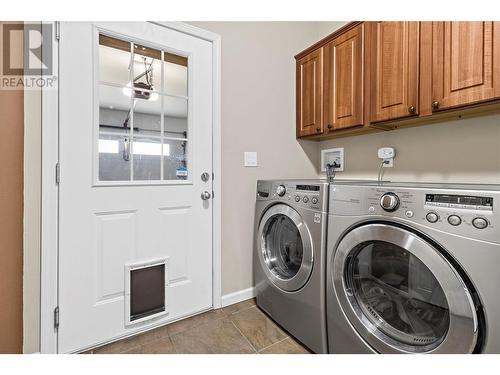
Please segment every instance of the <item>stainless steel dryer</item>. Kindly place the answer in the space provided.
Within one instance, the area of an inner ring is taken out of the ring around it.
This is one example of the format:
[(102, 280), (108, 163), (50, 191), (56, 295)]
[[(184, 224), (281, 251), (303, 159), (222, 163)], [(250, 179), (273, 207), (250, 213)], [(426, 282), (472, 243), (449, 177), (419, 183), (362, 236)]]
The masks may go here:
[(500, 353), (500, 271), (500, 187), (495, 185), (394, 184), (339, 184), (330, 186), (327, 258), (327, 318), (329, 351), (333, 353)]
[(315, 180), (282, 180), (280, 181), (258, 181), (257, 185), (254, 264), (254, 273), (257, 297), (257, 305), (267, 313), (274, 320), (303, 344), (316, 353), (327, 353), (325, 303), (325, 288), (326, 232), (328, 197), (328, 183)]

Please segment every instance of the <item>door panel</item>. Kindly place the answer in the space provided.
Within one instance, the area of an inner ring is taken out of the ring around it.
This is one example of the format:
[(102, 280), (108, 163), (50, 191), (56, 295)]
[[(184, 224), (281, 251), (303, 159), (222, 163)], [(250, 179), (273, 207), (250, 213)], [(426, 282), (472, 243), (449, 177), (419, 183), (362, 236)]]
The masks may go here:
[[(58, 352), (73, 352), (97, 345), (210, 308), (212, 304), (212, 201), (200, 199), (201, 192), (212, 190), (211, 181), (203, 182), (199, 176), (204, 172), (212, 173), (212, 55), (210, 43), (160, 26), (147, 23), (62, 23), (60, 47), (60, 149), (61, 181), (59, 187), (59, 294), (60, 322), (58, 340)], [(126, 266), (158, 260), (167, 259), (166, 314), (139, 322), (127, 323)], [(103, 71), (98, 64), (104, 64), (102, 50), (99, 46), (100, 34), (113, 36), (115, 50)], [(177, 79), (186, 81), (189, 75), (188, 86), (179, 87)]]
[(364, 58), (363, 47), (364, 29), (364, 25), (360, 25), (343, 34), (324, 47), (325, 51), (325, 61), (324, 68), (325, 74), (324, 103), (324, 122), (328, 131), (363, 125), (363, 80)]
[(419, 22), (374, 22), (368, 24), (367, 34), (369, 41), (368, 49), (371, 56), (372, 71), (371, 94), (371, 121), (375, 122), (399, 118), (418, 114), (418, 78), (419, 56)]
[(297, 66), (297, 135), (298, 137), (316, 134), (320, 134), (323, 132), (322, 119), (323, 97), (323, 70), (322, 66), (323, 52), (322, 48), (312, 52), (298, 61)]
[(432, 68), (433, 82), (433, 110), (445, 109), (500, 98), (500, 22), (433, 22), (433, 64)]

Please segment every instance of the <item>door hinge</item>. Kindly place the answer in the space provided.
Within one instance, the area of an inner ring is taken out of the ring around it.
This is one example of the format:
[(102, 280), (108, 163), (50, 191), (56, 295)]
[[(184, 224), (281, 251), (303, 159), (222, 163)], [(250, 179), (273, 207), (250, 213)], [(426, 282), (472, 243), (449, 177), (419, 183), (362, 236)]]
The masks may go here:
[(58, 42), (60, 39), (60, 23), (61, 22), (57, 21), (55, 23), (55, 38)]
[(56, 184), (59, 184), (60, 182), (60, 163), (56, 163), (55, 170), (55, 174)]
[(213, 190), (212, 192), (212, 199), (216, 198), (215, 197), (215, 194)]
[(54, 310), (54, 328), (57, 329), (59, 328), (59, 307), (57, 306)]

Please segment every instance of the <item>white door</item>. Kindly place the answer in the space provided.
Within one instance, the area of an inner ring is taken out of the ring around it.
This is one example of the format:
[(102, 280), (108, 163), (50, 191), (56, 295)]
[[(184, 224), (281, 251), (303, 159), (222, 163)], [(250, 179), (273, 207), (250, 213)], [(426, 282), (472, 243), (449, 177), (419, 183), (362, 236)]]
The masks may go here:
[[(60, 105), (59, 310), (58, 352), (75, 352), (210, 308), (212, 304), (212, 202), (208, 196), (212, 191), (212, 50), (209, 42), (150, 23), (62, 23), (60, 43)], [(164, 288), (163, 306), (153, 314), (143, 313), (138, 320), (131, 319), (131, 282), (128, 270), (148, 263), (165, 264), (162, 283), (147, 280), (134, 289), (135, 303), (143, 298), (144, 291), (155, 293)], [(209, 178), (200, 178), (206, 171)]]

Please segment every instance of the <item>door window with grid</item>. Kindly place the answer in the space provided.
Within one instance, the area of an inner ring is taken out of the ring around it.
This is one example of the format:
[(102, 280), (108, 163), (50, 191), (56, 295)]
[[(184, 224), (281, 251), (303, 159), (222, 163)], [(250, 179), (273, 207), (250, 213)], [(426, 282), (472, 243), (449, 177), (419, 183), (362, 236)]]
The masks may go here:
[(111, 182), (167, 182), (189, 180), (188, 145), (188, 59), (166, 51), (100, 34), (99, 39), (99, 86), (97, 92), (99, 97), (98, 156), (97, 180), (102, 183)]

